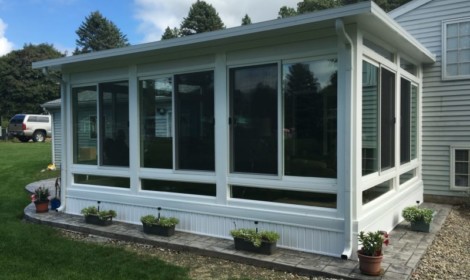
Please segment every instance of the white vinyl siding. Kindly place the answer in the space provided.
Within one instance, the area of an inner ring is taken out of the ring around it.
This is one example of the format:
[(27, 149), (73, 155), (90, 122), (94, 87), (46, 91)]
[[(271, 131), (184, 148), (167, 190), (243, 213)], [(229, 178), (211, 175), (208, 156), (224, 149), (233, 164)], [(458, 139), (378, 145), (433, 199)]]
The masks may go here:
[(443, 22), (458, 19), (467, 18), (470, 13), (469, 0), (437, 1), (431, 1), (394, 19), (430, 51), (436, 55), (437, 61), (432, 65), (425, 65), (423, 69), (422, 103), (422, 172), (425, 194), (454, 196), (462, 194), (451, 189), (450, 184), (451, 171), (450, 146), (461, 143), (470, 142), (470, 78), (444, 81), (442, 79), (442, 28)]

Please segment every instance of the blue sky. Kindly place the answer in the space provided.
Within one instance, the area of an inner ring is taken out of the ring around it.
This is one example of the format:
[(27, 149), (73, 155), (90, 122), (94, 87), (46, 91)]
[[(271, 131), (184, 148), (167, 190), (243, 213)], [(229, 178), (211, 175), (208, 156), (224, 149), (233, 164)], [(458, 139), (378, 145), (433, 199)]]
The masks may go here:
[[(75, 32), (89, 14), (97, 10), (108, 19), (115, 23), (126, 36), (132, 45), (159, 40), (166, 26), (178, 27), (183, 18), (187, 16), (190, 6), (197, 0), (0, 0), (0, 57), (13, 49), (20, 49), (27, 43), (37, 44), (44, 43), (53, 44), (57, 49), (70, 55), (74, 48), (77, 37)], [(299, 0), (204, 0), (214, 6), (227, 27), (239, 26), (242, 18), (247, 13), (254, 22), (264, 21), (276, 18), (280, 7), (286, 5), (294, 8)]]

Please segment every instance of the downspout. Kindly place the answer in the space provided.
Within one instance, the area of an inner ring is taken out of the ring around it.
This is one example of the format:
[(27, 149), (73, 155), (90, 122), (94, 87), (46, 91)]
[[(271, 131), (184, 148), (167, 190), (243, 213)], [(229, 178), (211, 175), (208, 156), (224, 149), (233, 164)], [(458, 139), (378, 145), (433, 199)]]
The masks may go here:
[[(341, 255), (341, 259), (347, 259), (351, 257), (353, 245), (352, 246), (353, 232), (353, 215), (352, 217), (353, 209), (352, 207), (353, 203), (353, 199), (351, 190), (352, 184), (351, 173), (352, 163), (351, 156), (348, 156), (349, 160), (344, 171), (345, 171), (345, 183), (344, 194), (345, 198), (344, 203), (344, 249)], [(353, 48), (354, 46), (352, 41), (348, 34), (346, 33), (343, 21), (340, 19), (336, 19), (335, 24), (336, 33), (337, 33), (340, 44), (340, 49), (346, 56), (349, 56), (349, 61), (345, 69), (345, 88), (347, 85), (352, 92), (353, 70)], [(347, 154), (351, 155), (351, 144), (345, 145)], [(346, 102), (346, 106), (351, 106), (351, 99)], [(351, 120), (351, 116), (347, 116), (346, 120)], [(350, 130), (352, 126), (347, 124)], [(345, 111), (351, 113), (348, 109)]]
[[(42, 68), (42, 70), (44, 75), (59, 83), (60, 84), (61, 102), (61, 129), (63, 134), (64, 124), (64, 117), (65, 113), (64, 106), (64, 98), (63, 98), (66, 88), (66, 82), (60, 78), (52, 75), (50, 75), (48, 67)], [(62, 183), (65, 181), (64, 178), (65, 173), (63, 168), (64, 164), (61, 159), (60, 174), (61, 172), (60, 181), (60, 200), (61, 204), (57, 209), (56, 207), (56, 212), (61, 212), (65, 210), (65, 200), (66, 202), (65, 195), (66, 189), (64, 184)], [(61, 137), (61, 156), (63, 159), (64, 151), (64, 137)]]

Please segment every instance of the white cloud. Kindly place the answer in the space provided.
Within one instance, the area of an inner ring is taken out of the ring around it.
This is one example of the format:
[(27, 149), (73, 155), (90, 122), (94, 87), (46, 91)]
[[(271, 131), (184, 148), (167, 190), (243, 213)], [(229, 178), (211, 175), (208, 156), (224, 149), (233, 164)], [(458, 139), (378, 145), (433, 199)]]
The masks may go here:
[(2, 56), (12, 51), (14, 46), (13, 43), (8, 40), (5, 36), (5, 31), (7, 27), (7, 24), (3, 22), (3, 21), (0, 17), (0, 56)]
[[(190, 7), (196, 0), (135, 0), (136, 7), (135, 18), (141, 21), (137, 32), (144, 34), (143, 42), (147, 42), (160, 40), (163, 33), (166, 27), (179, 27), (184, 17), (186, 17)], [(228, 27), (233, 27), (241, 25), (241, 19), (248, 13), (253, 23), (275, 19), (277, 18), (279, 9), (283, 6), (296, 7), (299, 0), (227, 0), (223, 1), (217, 0), (204, 0), (215, 8), (224, 23)]]

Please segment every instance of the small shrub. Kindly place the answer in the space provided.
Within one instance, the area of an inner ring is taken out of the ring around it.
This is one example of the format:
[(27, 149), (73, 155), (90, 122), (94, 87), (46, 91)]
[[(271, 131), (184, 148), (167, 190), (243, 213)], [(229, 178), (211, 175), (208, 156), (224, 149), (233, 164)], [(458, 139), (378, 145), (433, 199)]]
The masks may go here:
[(164, 227), (171, 227), (176, 225), (180, 222), (179, 221), (177, 218), (173, 217), (162, 217), (158, 218), (153, 215), (148, 215), (140, 217), (140, 220), (142, 223), (148, 225), (148, 226), (157, 225)]
[(98, 208), (94, 206), (90, 206), (85, 208), (84, 207), (81, 211), (81, 214), (85, 215), (83, 216), (95, 215), (99, 217), (99, 218), (103, 220), (110, 217), (116, 218), (117, 214), (114, 210), (102, 210), (98, 211)]
[(255, 231), (257, 230), (253, 229), (239, 228), (241, 229), (235, 229), (230, 231), (231, 236), (235, 238), (239, 238), (247, 240), (253, 243), (255, 247), (260, 247), (262, 242), (264, 241), (269, 243), (273, 243), (277, 241), (280, 237), (280, 236), (277, 232), (271, 231), (261, 231), (257, 232)]
[(433, 218), (433, 213), (435, 212), (431, 209), (425, 208), (420, 208), (416, 206), (411, 206), (404, 209), (403, 208), (402, 215), (403, 217), (406, 221), (411, 222), (423, 221), (427, 224), (430, 224)]

